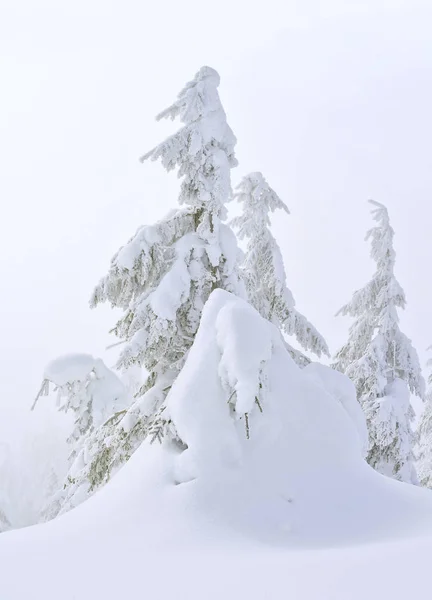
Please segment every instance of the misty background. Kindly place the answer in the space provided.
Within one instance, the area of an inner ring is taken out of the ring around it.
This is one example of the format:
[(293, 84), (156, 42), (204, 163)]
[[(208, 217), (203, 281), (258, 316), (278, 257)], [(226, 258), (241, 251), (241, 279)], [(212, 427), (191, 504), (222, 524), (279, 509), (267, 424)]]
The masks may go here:
[(47, 465), (65, 460), (61, 444), (68, 430), (68, 421), (44, 398), (34, 413), (28, 411), (40, 386), (45, 363), (65, 352), (88, 352), (114, 365), (117, 351), (105, 348), (116, 340), (108, 334), (117, 317), (107, 306), (91, 311), (87, 303), (94, 286), (107, 269), (112, 255), (144, 223), (152, 223), (176, 205), (179, 183), (175, 174), (167, 175), (159, 164), (140, 164), (137, 158), (176, 129), (176, 124), (155, 121), (154, 116), (174, 101), (178, 92), (203, 64), (214, 67), (221, 75), (220, 95), (237, 140), (238, 167), (233, 171), (233, 186), (248, 172), (260, 170), (288, 206), (292, 215), (276, 214), (273, 230), (284, 255), (288, 283), (300, 309), (325, 336), (333, 354), (345, 340), (350, 321), (334, 314), (371, 277), (374, 268), (364, 236), (373, 224), (366, 199), (372, 198), (387, 205), (395, 232), (396, 274), (407, 295), (408, 308), (401, 316), (401, 328), (412, 340), (424, 365), (432, 338), (432, 289), (429, 281), (432, 183), (431, 139), (432, 74), (432, 6), (429, 1), (274, 1), (167, 2), (92, 0), (61, 3), (52, 0), (3, 0), (0, 7), (0, 315), (0, 495), (10, 491), (9, 503), (18, 523), (30, 521), (39, 500), (40, 481), (49, 476)]

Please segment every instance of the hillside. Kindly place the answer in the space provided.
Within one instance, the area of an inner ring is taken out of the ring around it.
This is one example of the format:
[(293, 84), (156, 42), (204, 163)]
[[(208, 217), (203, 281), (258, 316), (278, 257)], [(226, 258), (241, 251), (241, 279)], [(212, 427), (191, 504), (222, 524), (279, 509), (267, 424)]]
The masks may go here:
[[(49, 523), (0, 535), (0, 598), (18, 600), (36, 597), (46, 600), (112, 600), (125, 597), (178, 598), (187, 600), (250, 598), (326, 600), (359, 600), (364, 597), (401, 599), (427, 589), (426, 561), (432, 548), (432, 498), (429, 491), (389, 479), (373, 471), (362, 459), (362, 423), (353, 409), (356, 403), (344, 378), (324, 367), (299, 369), (288, 354), (276, 329), (247, 304), (224, 291), (214, 292), (205, 307), (197, 337), (183, 369), (170, 394), (167, 408), (187, 448), (165, 442), (161, 445), (145, 442), (108, 485), (79, 507)], [(249, 405), (252, 389), (243, 384), (253, 381), (255, 367), (265, 372), (266, 390), (261, 410)], [(226, 401), (227, 383), (237, 389), (237, 413), (232, 411)], [(247, 438), (244, 418), (239, 418), (240, 408), (249, 410), (249, 434)]]

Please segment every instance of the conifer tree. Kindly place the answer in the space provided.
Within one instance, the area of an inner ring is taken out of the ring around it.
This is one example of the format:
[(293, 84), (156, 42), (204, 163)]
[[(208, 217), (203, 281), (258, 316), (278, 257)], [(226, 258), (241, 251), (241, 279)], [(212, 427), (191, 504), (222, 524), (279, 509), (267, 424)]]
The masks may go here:
[(76, 455), (84, 438), (101, 425), (115, 412), (124, 408), (126, 402), (124, 386), (116, 375), (105, 365), (101, 359), (94, 359), (91, 355), (83, 354), (73, 354), (60, 357), (50, 362), (45, 369), (43, 382), (32, 408), (34, 408), (40, 396), (48, 396), (50, 391), (50, 384), (54, 385), (54, 389), (57, 393), (57, 406), (59, 411), (74, 413), (74, 427), (67, 441), (72, 448), (70, 457), (71, 461)]
[[(123, 370), (137, 365), (146, 369), (148, 376), (130, 409), (114, 416), (87, 440), (80, 459), (72, 477), (73, 482), (64, 509), (69, 506), (78, 486), (87, 486), (88, 494), (108, 480), (113, 471), (126, 461), (145, 438), (161, 441), (166, 434), (180, 443), (166, 408), (165, 399), (183, 365), (198, 328), (203, 307), (212, 291), (219, 288), (244, 297), (245, 292), (238, 267), (240, 253), (235, 236), (229, 226), (223, 223), (226, 218), (226, 204), (232, 197), (230, 172), (237, 164), (234, 152), (236, 139), (228, 124), (218, 93), (219, 75), (210, 67), (203, 67), (181, 91), (173, 105), (158, 115), (157, 119), (167, 118), (180, 120), (182, 127), (173, 135), (143, 156), (141, 160), (160, 160), (167, 171), (177, 168), (181, 183), (178, 208), (154, 225), (140, 227), (134, 236), (113, 257), (109, 271), (96, 288), (91, 299), (92, 308), (105, 301), (124, 312), (112, 331), (124, 344), (116, 367)], [(83, 467), (82, 456), (87, 457)]]
[(9, 447), (7, 445), (0, 441), (0, 481), (2, 482), (0, 485), (0, 533), (10, 529), (11, 525), (6, 515), (6, 508), (5, 508), (8, 504), (6, 501), (6, 493), (7, 487), (6, 481), (7, 477), (5, 476), (10, 469), (7, 466), (7, 462), (6, 458), (8, 454)]
[[(244, 177), (238, 186), (235, 198), (242, 204), (243, 214), (233, 219), (231, 223), (238, 231), (239, 238), (247, 241), (245, 258), (242, 266), (249, 300), (262, 316), (272, 322), (286, 334), (294, 337), (304, 350), (313, 352), (318, 356), (329, 355), (327, 344), (321, 335), (303, 315), (297, 311), (292, 293), (287, 287), (285, 270), (280, 249), (270, 230), (270, 214), (279, 209), (289, 214), (288, 208), (269, 185), (260, 172), (254, 172)], [(302, 353), (289, 346), (289, 350), (296, 362), (302, 366), (309, 361)]]
[[(168, 172), (178, 167), (178, 175), (182, 180), (178, 203), (185, 208), (174, 211), (155, 225), (141, 227), (133, 238), (113, 258), (109, 272), (102, 280), (93, 294), (91, 306), (106, 302), (125, 311), (113, 331), (125, 344), (117, 366), (125, 369), (135, 364), (145, 367), (149, 375), (140, 393), (151, 391), (152, 417), (160, 413), (165, 395), (180, 370), (198, 327), (202, 309), (211, 291), (216, 288), (243, 294), (237, 268), (238, 251), (235, 237), (229, 227), (221, 222), (226, 218), (226, 204), (231, 198), (230, 169), (237, 165), (234, 151), (236, 140), (228, 124), (217, 90), (220, 80), (216, 71), (204, 66), (179, 94), (175, 103), (159, 114), (157, 120), (164, 118), (179, 119), (183, 124), (179, 131), (143, 156), (141, 160), (160, 160)], [(158, 420), (157, 435), (163, 434)], [(156, 431), (154, 421), (151, 428)]]
[(4, 513), (0, 507), (0, 533), (1, 533), (11, 528), (11, 525), (9, 521), (6, 516), (5, 511)]
[[(417, 433), (418, 437), (418, 457), (417, 468), (419, 481), (422, 486), (432, 488), (432, 358), (428, 358), (427, 365), (429, 370), (428, 383), (428, 387), (426, 395), (426, 405), (420, 421)], [(427, 349), (432, 351), (432, 345)]]
[(395, 253), (393, 246), (394, 231), (391, 227), (386, 207), (377, 202), (370, 200), (373, 207), (372, 213), (377, 225), (367, 233), (366, 240), (371, 240), (371, 256), (376, 264), (376, 270), (370, 282), (354, 293), (352, 300), (338, 311), (338, 315), (347, 315), (356, 319), (350, 328), (348, 341), (337, 354), (333, 367), (347, 375), (355, 384), (358, 398), (366, 414), (370, 440), (367, 460), (376, 470), (400, 480), (416, 483), (417, 479), (413, 462), (413, 449), (415, 438), (411, 425), (414, 417), (414, 412), (410, 402), (409, 391), (423, 399), (424, 383), (417, 354), (410, 341), (400, 330), (397, 308), (405, 308), (406, 301), (404, 292), (394, 275)]
[(42, 508), (40, 517), (42, 521), (50, 520), (56, 516), (61, 509), (68, 495), (68, 488), (74, 481), (73, 473), (77, 472), (77, 465), (85, 463), (85, 454), (83, 450), (87, 439), (115, 413), (124, 411), (127, 404), (126, 391), (124, 386), (114, 372), (107, 368), (101, 359), (94, 359), (90, 354), (72, 354), (59, 357), (48, 364), (45, 369), (42, 385), (33, 405), (32, 410), (36, 405), (37, 401), (43, 396), (48, 396), (52, 385), (57, 393), (57, 407), (59, 411), (73, 414), (73, 429), (66, 442), (70, 445), (69, 462), (69, 469), (65, 483), (58, 480), (55, 471), (51, 473), (46, 491), (45, 504)]

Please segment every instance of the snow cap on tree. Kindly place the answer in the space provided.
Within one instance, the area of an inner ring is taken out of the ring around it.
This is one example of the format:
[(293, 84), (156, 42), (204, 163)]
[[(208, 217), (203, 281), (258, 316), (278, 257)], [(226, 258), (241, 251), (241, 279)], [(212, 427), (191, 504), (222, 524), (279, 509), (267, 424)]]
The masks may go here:
[(183, 178), (178, 203), (188, 205), (199, 211), (205, 209), (205, 213), (196, 231), (203, 239), (210, 240), (210, 236), (216, 241), (218, 233), (218, 221), (214, 217), (226, 218), (225, 204), (231, 197), (230, 169), (238, 165), (234, 152), (236, 139), (226, 120), (226, 116), (217, 91), (220, 81), (218, 73), (212, 68), (205, 66), (200, 69), (193, 80), (186, 84), (179, 94), (177, 100), (168, 108), (158, 115), (156, 119), (168, 118), (172, 119), (179, 118), (184, 125), (180, 130), (146, 154), (140, 160), (160, 160), (167, 171), (179, 167), (178, 177)]
[(71, 451), (69, 455), (69, 470), (66, 477), (66, 481), (59, 486), (55, 476), (52, 484), (47, 504), (42, 508), (41, 519), (45, 521), (54, 518), (62, 509), (67, 500), (69, 491), (68, 487), (74, 483), (79, 463), (81, 470), (88, 459), (88, 453), (86, 449), (86, 443), (92, 433), (98, 430), (114, 414), (125, 411), (127, 404), (125, 387), (115, 373), (106, 366), (101, 359), (96, 359), (92, 356), (87, 354), (70, 354), (59, 357), (48, 364), (45, 369), (43, 383), (34, 403), (33, 408), (40, 397), (48, 395), (52, 383), (57, 394), (57, 406), (60, 411), (72, 412), (74, 416), (74, 427), (67, 441), (71, 446)]
[[(303, 349), (313, 351), (317, 356), (330, 355), (326, 342), (312, 324), (296, 309), (293, 296), (286, 284), (286, 275), (280, 249), (270, 230), (270, 214), (278, 209), (283, 210), (289, 215), (288, 208), (271, 187), (260, 172), (254, 172), (245, 176), (237, 187), (235, 198), (241, 203), (243, 211), (241, 215), (233, 219), (231, 223), (238, 231), (238, 238), (248, 240), (243, 266), (249, 300), (262, 316), (272, 322), (290, 336), (294, 336)], [(302, 353), (289, 347), (291, 353), (296, 362), (302, 365), (307, 364), (308, 360)]]
[(391, 227), (386, 207), (370, 199), (373, 206), (372, 215), (377, 224), (367, 232), (366, 240), (371, 240), (371, 255), (377, 267), (372, 280), (354, 294), (352, 300), (336, 314), (352, 316), (355, 320), (350, 328), (348, 341), (337, 354), (333, 367), (349, 376), (356, 386), (358, 398), (366, 413), (370, 437), (368, 462), (379, 471), (405, 481), (417, 482), (413, 464), (413, 447), (415, 440), (411, 427), (414, 413), (407, 394), (403, 390), (403, 385), (408, 386), (409, 391), (423, 399), (424, 393), (424, 383), (417, 354), (407, 336), (400, 331), (397, 308), (405, 308), (406, 302), (404, 292), (394, 275), (395, 253), (393, 246), (394, 231)]
[(84, 437), (88, 435), (93, 429), (102, 425), (107, 418), (117, 411), (125, 408), (125, 388), (119, 379), (102, 361), (87, 354), (70, 354), (59, 357), (48, 364), (45, 369), (43, 383), (34, 403), (33, 408), (40, 396), (48, 396), (51, 383), (57, 393), (57, 405), (59, 410), (66, 412), (70, 411), (74, 413), (74, 428), (68, 440), (73, 446), (71, 457), (73, 458)]

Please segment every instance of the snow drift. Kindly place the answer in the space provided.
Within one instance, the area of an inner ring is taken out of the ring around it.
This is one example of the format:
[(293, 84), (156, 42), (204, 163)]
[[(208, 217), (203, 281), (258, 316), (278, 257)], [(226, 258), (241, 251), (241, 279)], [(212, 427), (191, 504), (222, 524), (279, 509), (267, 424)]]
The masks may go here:
[(285, 598), (292, 592), (296, 599), (342, 600), (362, 598), (366, 587), (361, 580), (357, 590), (348, 574), (354, 570), (358, 579), (366, 559), (380, 561), (380, 570), (370, 568), (377, 587), (396, 600), (406, 587), (404, 578), (392, 586), (379, 581), (392, 567), (406, 565), (406, 552), (419, 547), (419, 556), (432, 548), (432, 499), (430, 492), (386, 478), (371, 469), (363, 460), (360, 418), (354, 411), (339, 374), (317, 368), (298, 369), (288, 353), (277, 329), (258, 315), (247, 303), (224, 291), (214, 291), (204, 309), (199, 330), (184, 367), (167, 398), (167, 411), (184, 444), (144, 442), (123, 469), (98, 493), (75, 510), (44, 525), (0, 535), (1, 598), (16, 600), (32, 597), (56, 600), (132, 597), (144, 587), (152, 598), (210, 599), (225, 598)]

